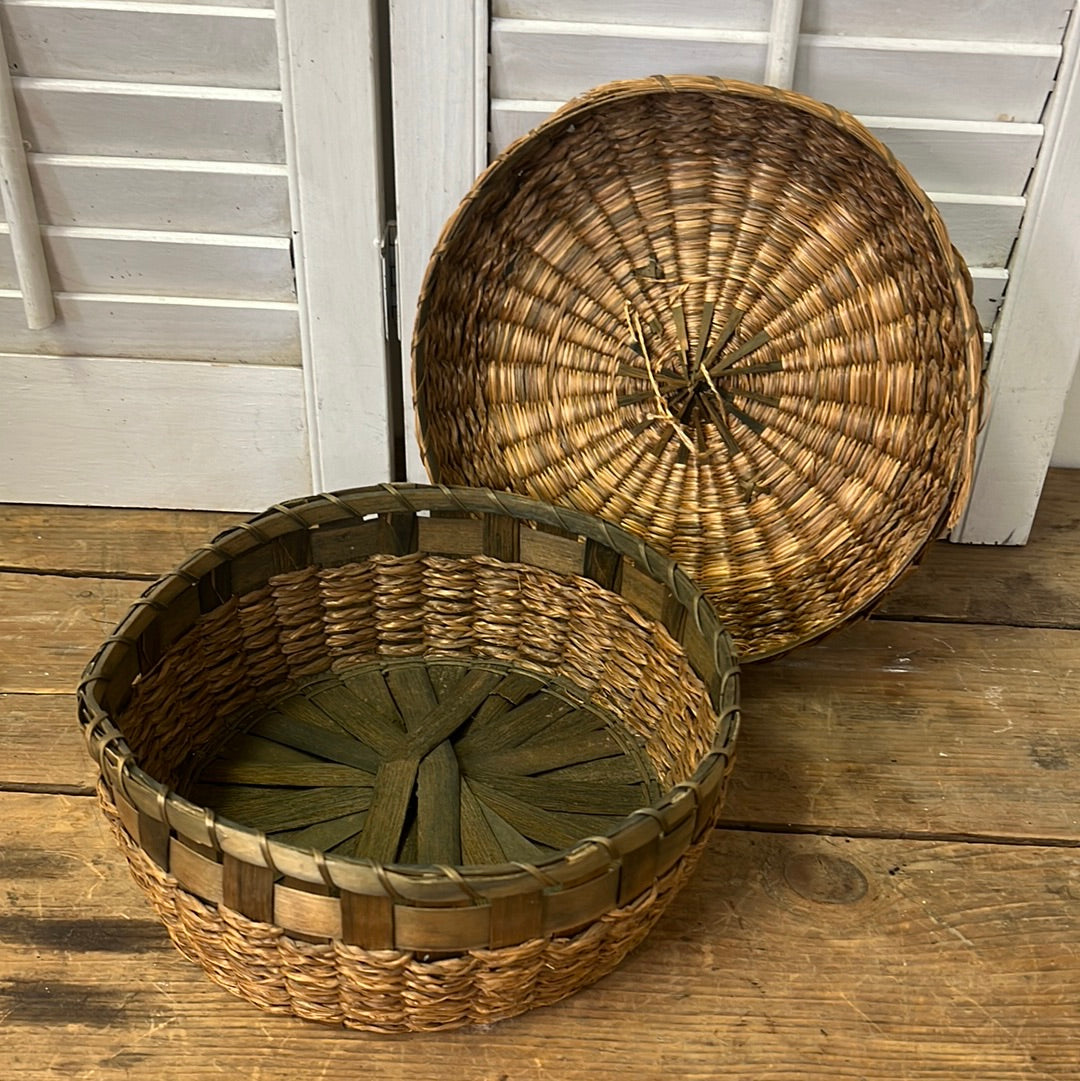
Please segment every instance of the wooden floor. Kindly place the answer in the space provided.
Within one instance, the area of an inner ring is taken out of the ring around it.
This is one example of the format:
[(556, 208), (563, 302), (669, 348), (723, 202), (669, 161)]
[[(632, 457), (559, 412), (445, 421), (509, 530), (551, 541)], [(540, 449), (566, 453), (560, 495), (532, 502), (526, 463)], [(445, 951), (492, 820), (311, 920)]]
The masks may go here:
[(1032, 539), (1027, 549), (975, 549), (938, 545), (875, 619), (744, 674), (744, 728), (725, 823), (697, 877), (640, 950), (603, 982), (562, 1004), (482, 1031), (404, 1038), (371, 1037), (264, 1014), (218, 989), (175, 953), (127, 876), (90, 796), (94, 775), (75, 726), (72, 690), (92, 649), (148, 581), (235, 516), (0, 506), (0, 1079), (154, 1079), (379, 1077), (426, 1081), (538, 1081), (542, 1079), (891, 1079), (1076, 1081), (1080, 1074), (1080, 473), (1052, 473)]

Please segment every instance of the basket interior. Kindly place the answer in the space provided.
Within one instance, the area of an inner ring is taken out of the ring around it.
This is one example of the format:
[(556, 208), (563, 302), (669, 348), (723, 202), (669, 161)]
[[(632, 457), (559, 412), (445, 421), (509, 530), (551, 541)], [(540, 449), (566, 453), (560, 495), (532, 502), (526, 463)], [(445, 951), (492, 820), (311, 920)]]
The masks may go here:
[(453, 557), (416, 553), (405, 556), (382, 555), (337, 567), (310, 567), (274, 576), (265, 587), (228, 600), (199, 619), (136, 684), (117, 724), (146, 773), (196, 802), (287, 844), (384, 862), (467, 864), (541, 858), (589, 836), (606, 834), (627, 815), (690, 776), (716, 736), (716, 714), (684, 651), (661, 624), (647, 619), (622, 597), (582, 577), (482, 556)]
[(676, 559), (709, 595), (744, 660), (772, 655), (815, 637), (865, 610), (959, 511), (968, 485), (977, 421), (982, 347), (965, 271), (932, 204), (884, 148), (852, 118), (798, 95), (702, 77), (622, 83), (585, 95), (508, 150), (484, 175), (450, 221), (432, 258), (420, 303), (413, 352), (419, 430), (430, 474), (437, 482), (507, 489), (612, 520)]

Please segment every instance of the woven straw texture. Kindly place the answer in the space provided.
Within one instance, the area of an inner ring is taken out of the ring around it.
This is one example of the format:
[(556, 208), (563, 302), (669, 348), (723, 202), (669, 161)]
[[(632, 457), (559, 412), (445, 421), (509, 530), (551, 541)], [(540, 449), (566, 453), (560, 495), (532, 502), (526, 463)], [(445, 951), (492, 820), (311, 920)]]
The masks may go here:
[(268, 1009), (380, 1032), (441, 1029), (494, 1020), (558, 1000), (608, 972), (647, 932), (690, 873), (721, 809), (737, 725), (738, 672), (715, 614), (685, 573), (622, 530), (581, 514), (490, 491), (390, 485), (292, 501), (224, 534), (148, 590), (90, 663), (80, 689), (80, 720), (102, 774), (101, 800), (134, 873), (179, 948), (220, 984)]
[(981, 393), (982, 339), (970, 299), (970, 279), (934, 207), (893, 155), (848, 114), (793, 93), (722, 80), (685, 76), (609, 84), (578, 99), (507, 150), (481, 177), (442, 233), (422, 290), (413, 343), (415, 401), (421, 445), (433, 480), (517, 491), (616, 521), (676, 559), (707, 592), (745, 660), (773, 655), (824, 633), (866, 610), (962, 510), (970, 482)]

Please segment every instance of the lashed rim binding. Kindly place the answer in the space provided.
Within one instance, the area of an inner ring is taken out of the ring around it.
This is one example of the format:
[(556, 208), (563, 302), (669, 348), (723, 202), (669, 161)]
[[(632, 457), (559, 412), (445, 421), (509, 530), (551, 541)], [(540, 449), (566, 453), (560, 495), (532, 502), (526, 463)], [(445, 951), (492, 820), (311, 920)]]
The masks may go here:
[(440, 235), (421, 292), (413, 341), (413, 379), (419, 441), (432, 479), (511, 490), (613, 520), (678, 560), (714, 602), (743, 659), (761, 659), (815, 638), (867, 611), (961, 512), (970, 487), (981, 390), (982, 337), (970, 298), (970, 278), (933, 204), (893, 154), (849, 114), (792, 92), (715, 78), (672, 76), (607, 84), (571, 102), (508, 149), (483, 173)]
[[(701, 592), (678, 567), (623, 530), (580, 513), (490, 491), (407, 485), (386, 485), (290, 501), (222, 534), (148, 589), (93, 658), (79, 688), (79, 715), (90, 751), (102, 770), (102, 800), (137, 881), (151, 899), (178, 947), (224, 986), (269, 1009), (385, 1033), (493, 1021), (564, 997), (613, 968), (642, 938), (692, 871), (719, 813), (738, 723), (738, 676), (727, 636)], [(356, 662), (347, 643), (339, 655), (321, 645), (350, 639), (340, 628), (303, 614), (314, 591), (326, 589), (337, 604), (354, 604), (351, 575), (374, 559), (383, 568), (451, 563), (459, 557), (515, 577), (555, 575), (605, 613), (629, 612), (634, 632), (664, 639), (693, 680), (685, 701), (693, 703), (703, 747), (661, 798), (631, 814), (604, 836), (587, 838), (546, 860), (488, 866), (410, 866), (344, 857), (285, 844), (185, 799), (140, 764), (165, 740), (170, 761), (186, 756), (210, 717), (194, 716), (185, 689), (189, 671), (213, 684), (213, 694), (234, 701), (233, 663), (275, 687)], [(137, 726), (138, 757), (121, 727)], [(272, 634), (261, 612), (283, 618)], [(284, 673), (267, 674), (278, 657)]]

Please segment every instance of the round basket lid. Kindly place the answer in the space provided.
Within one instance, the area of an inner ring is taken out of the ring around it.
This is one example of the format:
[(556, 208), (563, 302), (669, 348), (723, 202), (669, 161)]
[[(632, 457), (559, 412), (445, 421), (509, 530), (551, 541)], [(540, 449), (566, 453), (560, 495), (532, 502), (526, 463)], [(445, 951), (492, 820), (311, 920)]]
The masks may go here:
[(572, 102), (494, 161), (448, 223), (427, 269), (413, 341), (415, 397), (421, 446), (433, 480), (517, 491), (615, 521), (675, 557), (707, 592), (746, 660), (772, 655), (818, 636), (867, 609), (960, 511), (969, 485), (979, 408), (982, 344), (966, 271), (933, 205), (891, 153), (850, 116), (806, 97), (749, 84), (686, 76), (610, 84)]

